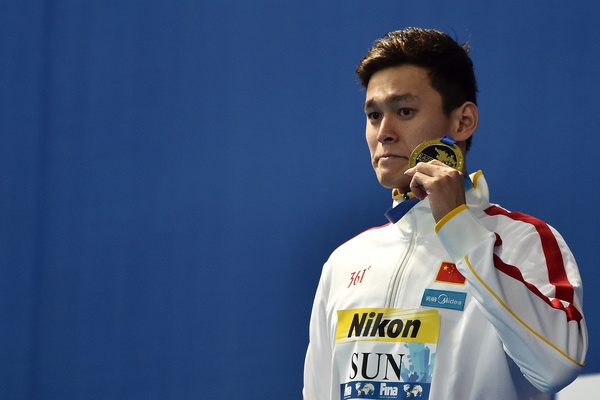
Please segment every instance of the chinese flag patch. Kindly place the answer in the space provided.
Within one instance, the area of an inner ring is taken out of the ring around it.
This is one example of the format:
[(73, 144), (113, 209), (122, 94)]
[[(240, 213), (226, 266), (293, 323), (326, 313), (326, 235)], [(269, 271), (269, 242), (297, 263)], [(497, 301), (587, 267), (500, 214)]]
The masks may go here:
[(437, 275), (435, 279), (436, 282), (442, 282), (447, 283), (464, 285), (466, 280), (464, 276), (458, 271), (454, 263), (446, 262), (442, 262)]

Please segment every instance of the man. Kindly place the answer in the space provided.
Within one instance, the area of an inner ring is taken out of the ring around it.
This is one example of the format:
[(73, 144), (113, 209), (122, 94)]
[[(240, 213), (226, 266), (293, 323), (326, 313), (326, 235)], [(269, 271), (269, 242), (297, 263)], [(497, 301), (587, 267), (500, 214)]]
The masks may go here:
[(487, 185), (481, 172), (467, 175), (464, 157), (478, 124), (477, 86), (467, 46), (461, 46), (446, 34), (433, 30), (410, 28), (390, 33), (376, 42), (358, 66), (357, 73), (365, 90), (366, 137), (377, 178), (384, 187), (392, 189), (394, 207), (386, 214), (391, 223), (362, 233), (336, 249), (324, 266), (313, 306), (304, 378), (303, 400), (378, 398), (382, 399), (413, 398), (444, 400), (473, 399), (546, 399), (575, 379), (583, 367), (587, 348), (587, 332), (582, 312), (582, 284), (574, 258), (560, 235), (544, 222), (524, 214), (510, 212), (489, 202)]

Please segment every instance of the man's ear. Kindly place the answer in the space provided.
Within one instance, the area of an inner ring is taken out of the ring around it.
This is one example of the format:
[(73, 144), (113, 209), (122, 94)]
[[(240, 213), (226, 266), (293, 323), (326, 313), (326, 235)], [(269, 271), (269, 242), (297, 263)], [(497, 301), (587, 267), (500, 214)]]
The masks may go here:
[(451, 117), (453, 122), (452, 127), (452, 131), (450, 135), (453, 139), (459, 142), (463, 142), (473, 135), (478, 125), (478, 106), (472, 102), (467, 101), (451, 112)]

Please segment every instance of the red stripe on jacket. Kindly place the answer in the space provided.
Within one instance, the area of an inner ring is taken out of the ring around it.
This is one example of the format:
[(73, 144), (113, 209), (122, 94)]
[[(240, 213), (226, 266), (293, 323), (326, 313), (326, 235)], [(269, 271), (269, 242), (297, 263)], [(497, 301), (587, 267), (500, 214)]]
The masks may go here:
[[(530, 291), (554, 308), (562, 310), (566, 313), (568, 320), (574, 320), (578, 322), (582, 319), (582, 315), (572, 303), (574, 298), (574, 289), (567, 276), (561, 252), (556, 238), (547, 224), (536, 218), (522, 213), (514, 212), (510, 212), (498, 206), (492, 206), (484, 211), (490, 216), (502, 215), (517, 221), (528, 223), (534, 226), (540, 238), (543, 251), (546, 261), (549, 281), (555, 288), (555, 294), (556, 298), (552, 299), (541, 293), (537, 287), (525, 281), (519, 268), (505, 263), (494, 253), (494, 264), (497, 269), (526, 285)], [(564, 300), (569, 304), (566, 308), (560, 300)], [(496, 244), (497, 246), (502, 243), (498, 235), (499, 240)]]

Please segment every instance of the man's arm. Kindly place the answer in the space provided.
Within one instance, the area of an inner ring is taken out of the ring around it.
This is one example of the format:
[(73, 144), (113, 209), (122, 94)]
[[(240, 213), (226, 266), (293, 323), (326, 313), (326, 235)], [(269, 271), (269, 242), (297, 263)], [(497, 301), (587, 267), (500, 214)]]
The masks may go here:
[(567, 245), (557, 232), (540, 220), (518, 213), (510, 213), (498, 207), (490, 207), (486, 212), (497, 217), (496, 232), (490, 232), (470, 211), (467, 206), (460, 206), (440, 221), (436, 227), (438, 236), (468, 282), (469, 291), (477, 301), (477, 305), (495, 327), (507, 353), (517, 364), (526, 378), (540, 390), (547, 392), (557, 392), (575, 379), (583, 367), (587, 348), (587, 331), (582, 312), (582, 287), (577, 265)]
[(577, 265), (567, 245), (557, 232), (541, 221), (522, 214), (508, 212), (498, 207), (492, 207), (485, 212), (498, 218), (493, 232), (486, 228), (466, 206), (463, 174), (435, 160), (428, 163), (420, 163), (405, 173), (413, 177), (410, 188), (418, 198), (429, 197), (438, 236), (468, 282), (469, 291), (477, 301), (479, 307), (498, 332), (506, 352), (517, 364), (526, 378), (541, 391), (556, 392), (576, 378), (583, 367), (588, 344), (587, 331), (582, 312), (582, 287)]

